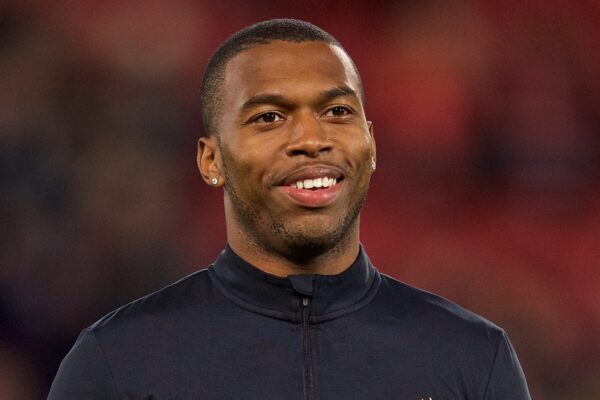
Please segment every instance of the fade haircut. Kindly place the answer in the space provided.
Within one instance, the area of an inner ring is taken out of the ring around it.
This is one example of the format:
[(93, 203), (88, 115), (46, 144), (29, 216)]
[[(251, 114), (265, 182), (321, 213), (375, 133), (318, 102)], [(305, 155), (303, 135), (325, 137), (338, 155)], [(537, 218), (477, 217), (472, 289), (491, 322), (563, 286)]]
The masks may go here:
[[(211, 58), (205, 70), (201, 88), (201, 101), (202, 113), (205, 135), (209, 136), (218, 135), (217, 121), (220, 115), (219, 107), (223, 99), (223, 84), (225, 77), (226, 63), (240, 53), (260, 45), (265, 45), (277, 40), (296, 43), (311, 41), (321, 41), (340, 48), (345, 51), (339, 42), (332, 36), (322, 29), (308, 22), (295, 19), (270, 19), (247, 27), (235, 33), (219, 46)], [(364, 102), (364, 95), (360, 78), (358, 71), (352, 59), (348, 56), (357, 75), (361, 100)]]

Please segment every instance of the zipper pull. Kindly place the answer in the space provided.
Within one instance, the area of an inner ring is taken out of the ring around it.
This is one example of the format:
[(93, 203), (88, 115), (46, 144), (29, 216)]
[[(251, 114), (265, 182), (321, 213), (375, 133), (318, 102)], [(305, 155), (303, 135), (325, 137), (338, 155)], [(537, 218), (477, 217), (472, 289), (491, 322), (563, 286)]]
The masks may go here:
[(303, 307), (307, 307), (309, 304), (309, 298), (307, 297), (303, 297), (302, 299), (302, 303)]

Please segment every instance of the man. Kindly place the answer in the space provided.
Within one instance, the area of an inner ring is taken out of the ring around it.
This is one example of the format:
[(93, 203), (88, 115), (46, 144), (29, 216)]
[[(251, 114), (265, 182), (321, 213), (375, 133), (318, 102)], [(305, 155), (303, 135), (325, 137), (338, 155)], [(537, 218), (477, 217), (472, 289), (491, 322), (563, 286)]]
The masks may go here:
[(298, 20), (271, 20), (248, 27), (232, 36), (216, 51), (207, 68), (203, 83), (203, 116), (207, 135), (199, 140), (198, 165), (203, 179), (213, 187), (224, 188), (228, 245), (213, 265), (161, 290), (118, 309), (83, 331), (72, 350), (63, 361), (48, 398), (54, 399), (417, 399), (513, 400), (530, 399), (519, 362), (504, 332), (493, 324), (441, 298), (406, 285), (378, 273), (359, 244), (359, 216), (376, 163), (372, 124), (364, 117), (362, 85), (354, 63), (335, 39), (315, 26)]

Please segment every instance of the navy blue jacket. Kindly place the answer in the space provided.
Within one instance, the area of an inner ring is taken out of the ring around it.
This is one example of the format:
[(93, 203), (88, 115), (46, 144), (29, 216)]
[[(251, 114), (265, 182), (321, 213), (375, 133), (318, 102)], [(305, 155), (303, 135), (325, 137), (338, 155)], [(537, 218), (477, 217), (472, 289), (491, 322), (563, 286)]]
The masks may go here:
[(249, 264), (227, 248), (213, 265), (157, 292), (117, 309), (84, 331), (62, 363), (49, 395), (49, 399), (147, 399), (334, 400), (349, 399), (390, 400), (519, 400), (530, 399), (523, 374), (516, 355), (504, 331), (488, 321), (438, 296), (419, 290), (379, 273), (371, 264), (363, 250), (350, 268), (336, 276), (302, 275), (280, 278), (265, 273)]

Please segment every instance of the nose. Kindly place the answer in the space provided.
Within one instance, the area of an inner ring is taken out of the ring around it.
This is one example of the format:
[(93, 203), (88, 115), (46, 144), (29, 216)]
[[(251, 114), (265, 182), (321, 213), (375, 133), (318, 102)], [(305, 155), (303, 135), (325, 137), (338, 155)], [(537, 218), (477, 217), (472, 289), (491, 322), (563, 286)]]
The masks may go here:
[(329, 151), (332, 147), (332, 143), (326, 135), (317, 116), (312, 113), (307, 112), (305, 113), (299, 113), (294, 119), (290, 140), (286, 148), (286, 152), (288, 156), (304, 155), (312, 158), (317, 157), (320, 153)]

